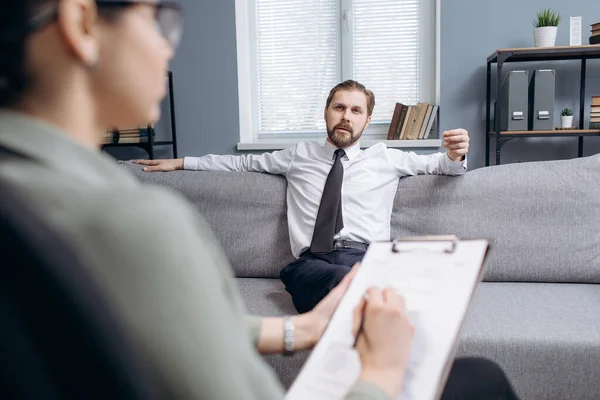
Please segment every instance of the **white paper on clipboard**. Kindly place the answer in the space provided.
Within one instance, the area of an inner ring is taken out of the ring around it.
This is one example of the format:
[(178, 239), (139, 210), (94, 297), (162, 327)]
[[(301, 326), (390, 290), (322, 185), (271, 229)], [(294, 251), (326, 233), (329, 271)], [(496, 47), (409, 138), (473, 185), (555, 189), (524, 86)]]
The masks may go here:
[(454, 237), (427, 237), (387, 242), (378, 242), (371, 244), (348, 290), (341, 301), (321, 339), (315, 348), (286, 396), (286, 400), (329, 400), (342, 399), (359, 377), (361, 368), (358, 354), (353, 347), (352, 322), (353, 312), (368, 287), (394, 287), (405, 299), (408, 314), (415, 328), (415, 335), (411, 352), (411, 358), (399, 400), (433, 400), (440, 396), (452, 361), (458, 335), (476, 285), (482, 275), (482, 268), (488, 248), (487, 240), (474, 240), (460, 241)]

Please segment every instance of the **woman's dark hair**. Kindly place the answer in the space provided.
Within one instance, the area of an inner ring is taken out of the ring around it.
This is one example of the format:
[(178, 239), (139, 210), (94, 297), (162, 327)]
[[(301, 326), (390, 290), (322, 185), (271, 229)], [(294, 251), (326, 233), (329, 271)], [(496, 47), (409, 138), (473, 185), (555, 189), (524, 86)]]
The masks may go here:
[(35, 7), (45, 2), (44, 0), (0, 0), (2, 12), (0, 15), (0, 108), (16, 102), (25, 89), (27, 79), (24, 68), (25, 42), (28, 30), (28, 19), (31, 12)]
[[(48, 7), (56, 7), (59, 0), (0, 0), (0, 48), (0, 107), (5, 107), (15, 104), (26, 89), (30, 79), (25, 68), (25, 60), (26, 40), (30, 32), (30, 21), (42, 10)], [(115, 18), (118, 11), (112, 7), (108, 7), (100, 12), (103, 17), (110, 19)]]

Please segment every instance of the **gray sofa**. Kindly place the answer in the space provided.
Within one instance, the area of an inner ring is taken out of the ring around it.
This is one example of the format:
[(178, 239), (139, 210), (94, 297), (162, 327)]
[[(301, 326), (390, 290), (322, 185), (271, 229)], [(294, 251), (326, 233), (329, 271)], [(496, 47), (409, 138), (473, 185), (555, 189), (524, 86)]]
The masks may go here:
[[(402, 178), (399, 183), (392, 219), (392, 236), (431, 234), (456, 234), (462, 238), (488, 238), (491, 242), (484, 279), (479, 285), (461, 333), (457, 355), (475, 355), (493, 359), (503, 367), (522, 399), (600, 399), (600, 235), (600, 155), (578, 159), (503, 165), (474, 170), (461, 177), (421, 176)], [(290, 298), (278, 278), (279, 270), (293, 259), (289, 247), (285, 196), (286, 182), (283, 177), (257, 173), (203, 172), (182, 171), (150, 174), (142, 172), (139, 166), (127, 162), (122, 165), (146, 182), (168, 186), (183, 193), (212, 226), (232, 265), (249, 312), (267, 316), (275, 316), (294, 312)], [(267, 357), (285, 385), (290, 385), (307, 357), (307, 352), (290, 357), (272, 356)]]

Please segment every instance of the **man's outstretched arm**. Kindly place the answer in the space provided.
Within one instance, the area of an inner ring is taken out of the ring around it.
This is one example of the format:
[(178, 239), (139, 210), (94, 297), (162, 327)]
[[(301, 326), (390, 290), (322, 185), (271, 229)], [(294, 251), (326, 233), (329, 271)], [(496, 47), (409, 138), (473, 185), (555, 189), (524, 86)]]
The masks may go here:
[(465, 173), (467, 168), (467, 162), (466, 157), (469, 147), (469, 140), (468, 132), (462, 128), (443, 132), (443, 146), (447, 151), (432, 154), (420, 155), (413, 152), (407, 152), (394, 149), (389, 149), (388, 151), (390, 162), (394, 165), (400, 176), (405, 176), (426, 174), (449, 175), (461, 175)]
[(258, 155), (252, 154), (238, 156), (232, 155), (208, 155), (200, 157), (188, 157), (176, 159), (142, 160), (136, 160), (137, 164), (145, 165), (144, 171), (149, 172), (161, 171), (188, 170), (252, 172), (262, 172), (285, 175), (287, 171), (295, 153), (295, 148), (290, 148), (282, 150)]

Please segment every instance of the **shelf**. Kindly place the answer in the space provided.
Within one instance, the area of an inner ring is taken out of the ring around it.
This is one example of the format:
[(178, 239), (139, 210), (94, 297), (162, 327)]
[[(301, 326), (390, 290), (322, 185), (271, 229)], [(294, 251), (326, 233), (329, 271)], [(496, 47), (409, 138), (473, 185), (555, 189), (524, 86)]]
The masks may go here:
[(102, 144), (102, 147), (116, 147), (135, 146), (147, 146), (148, 144), (148, 142), (138, 142), (136, 143), (108, 143)]
[[(502, 94), (503, 65), (507, 62), (529, 62), (573, 60), (579, 61), (580, 68), (579, 91), (579, 115), (582, 121), (585, 113), (586, 95), (586, 82), (587, 60), (600, 59), (600, 44), (595, 45), (512, 48), (503, 48), (495, 50), (487, 59), (486, 106), (485, 126), (487, 131), (492, 125), (492, 95), (498, 103), (494, 110), (495, 115), (502, 115), (502, 108), (506, 106), (506, 100)], [(495, 165), (501, 165), (501, 149), (510, 139), (525, 138), (578, 137), (578, 157), (583, 157), (584, 137), (600, 137), (600, 129), (552, 129), (550, 130), (538, 130), (502, 131), (498, 132), (494, 130), (489, 132), (485, 135), (486, 144), (485, 165), (490, 166), (490, 147), (495, 138), (496, 143), (495, 154)], [(494, 78), (492, 72), (492, 63), (496, 63), (496, 73)], [(494, 93), (492, 93), (492, 79), (495, 79), (495, 86)]]
[[(154, 141), (155, 135), (149, 135), (150, 131), (155, 131), (154, 128), (149, 125), (147, 126), (148, 134), (140, 137), (144, 139), (138, 142), (106, 143), (101, 144), (101, 148), (136, 147), (143, 149), (148, 153), (149, 159), (154, 159), (154, 147), (159, 146), (168, 145), (172, 145), (173, 158), (177, 158), (176, 120), (175, 115), (174, 102), (173, 79), (173, 75), (172, 71), (168, 71), (167, 75), (169, 107), (170, 111), (171, 135), (171, 140), (163, 141)], [(141, 136), (133, 136), (137, 138)], [(150, 143), (149, 139), (153, 140)]]
[(600, 45), (584, 45), (580, 46), (565, 46), (543, 47), (515, 48), (508, 48), (498, 49), (486, 58), (488, 63), (497, 63), (499, 59), (505, 58), (500, 62), (518, 62), (533, 61), (556, 60), (566, 60), (587, 58), (588, 59), (600, 58)]
[[(550, 130), (528, 131), (500, 131), (500, 136), (504, 137), (508, 136), (523, 137), (527, 136), (531, 137), (552, 136), (594, 136), (600, 136), (600, 130), (577, 130)], [(494, 131), (487, 133), (491, 136), (495, 136), (496, 132)]]
[[(121, 143), (107, 143), (101, 145), (104, 147), (114, 147), (135, 146), (146, 146), (149, 144), (148, 141), (141, 141), (143, 142)], [(169, 145), (173, 145), (173, 141), (153, 141), (152, 144), (154, 146)]]
[(377, 143), (384, 143), (389, 148), (437, 148), (442, 146), (442, 139), (421, 139), (419, 140), (365, 140), (360, 143), (362, 148), (369, 147)]

